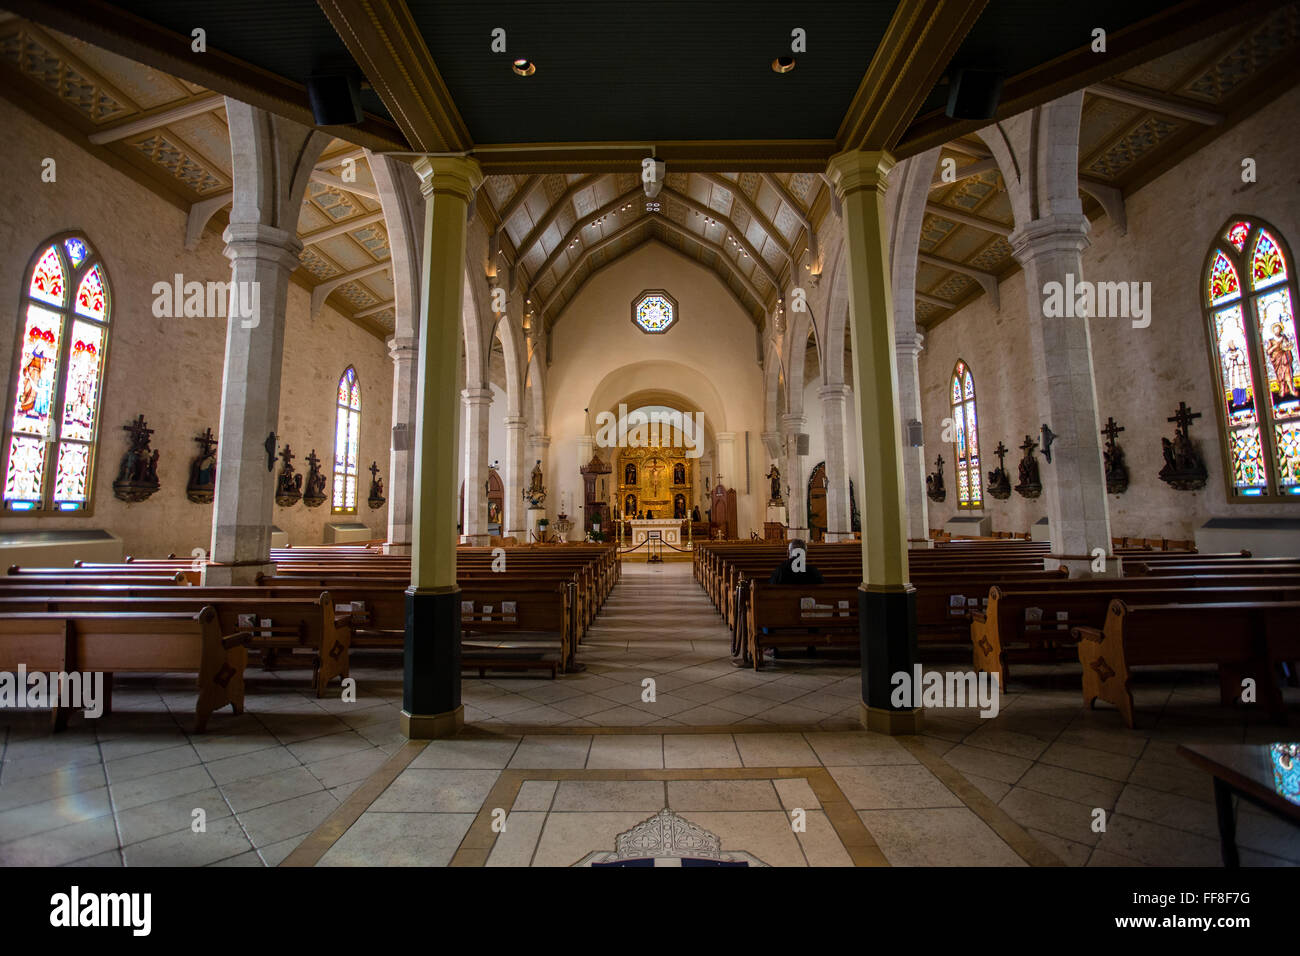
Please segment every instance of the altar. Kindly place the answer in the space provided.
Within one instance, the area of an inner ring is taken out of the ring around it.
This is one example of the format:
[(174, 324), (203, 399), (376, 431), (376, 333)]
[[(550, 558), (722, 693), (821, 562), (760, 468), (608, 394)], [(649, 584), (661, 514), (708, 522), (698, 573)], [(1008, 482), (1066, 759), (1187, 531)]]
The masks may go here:
[(631, 547), (635, 547), (645, 542), (653, 533), (657, 533), (663, 542), (677, 548), (685, 548), (685, 542), (682, 536), (683, 521), (679, 519), (667, 518), (657, 518), (655, 519), (632, 519), (628, 521), (632, 531)]

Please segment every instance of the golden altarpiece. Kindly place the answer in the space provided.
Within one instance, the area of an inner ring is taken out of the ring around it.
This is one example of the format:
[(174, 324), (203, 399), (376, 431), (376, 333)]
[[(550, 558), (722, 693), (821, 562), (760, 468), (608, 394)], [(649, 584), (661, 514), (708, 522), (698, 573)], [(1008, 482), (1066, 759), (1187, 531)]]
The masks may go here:
[(616, 472), (618, 476), (618, 501), (621, 514), (625, 520), (642, 517), (687, 519), (692, 507), (692, 470), (684, 448), (653, 446), (625, 448), (619, 450)]

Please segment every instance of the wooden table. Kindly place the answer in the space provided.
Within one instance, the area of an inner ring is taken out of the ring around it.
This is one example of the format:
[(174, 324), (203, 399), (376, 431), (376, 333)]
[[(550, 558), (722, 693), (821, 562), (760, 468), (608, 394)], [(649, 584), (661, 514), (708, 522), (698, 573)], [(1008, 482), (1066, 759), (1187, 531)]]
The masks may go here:
[[(1300, 758), (1294, 757), (1298, 744), (1237, 745), (1207, 744), (1179, 745), (1177, 752), (1212, 775), (1224, 867), (1235, 868), (1240, 865), (1236, 839), (1236, 822), (1232, 801), (1234, 794), (1300, 827)], [(1281, 748), (1290, 748), (1291, 755), (1284, 753)]]

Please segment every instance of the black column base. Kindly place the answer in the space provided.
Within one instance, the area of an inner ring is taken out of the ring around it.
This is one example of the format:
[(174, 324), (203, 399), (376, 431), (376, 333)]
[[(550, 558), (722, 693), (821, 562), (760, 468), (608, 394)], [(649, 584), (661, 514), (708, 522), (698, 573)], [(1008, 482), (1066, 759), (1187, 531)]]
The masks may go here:
[(403, 712), (413, 718), (432, 718), (461, 711), (461, 590), (457, 587), (444, 590), (423, 590), (413, 587), (406, 590), (406, 620), (404, 658)]
[(865, 715), (871, 715), (870, 729), (890, 728), (894, 732), (913, 732), (918, 712), (914, 707), (899, 708), (890, 702), (894, 685), (891, 680), (894, 673), (903, 672), (911, 677), (914, 665), (919, 661), (917, 637), (916, 590), (909, 585), (906, 590), (890, 591), (869, 590), (865, 582), (859, 590), (859, 623), (862, 699)]

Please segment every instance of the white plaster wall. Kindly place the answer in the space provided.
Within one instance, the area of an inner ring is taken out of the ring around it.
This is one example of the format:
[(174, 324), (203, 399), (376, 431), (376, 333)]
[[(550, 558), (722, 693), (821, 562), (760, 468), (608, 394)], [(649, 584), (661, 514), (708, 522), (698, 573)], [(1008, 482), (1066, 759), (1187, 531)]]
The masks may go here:
[[(1124, 319), (1093, 319), (1091, 329), (1100, 421), (1111, 415), (1127, 430), (1119, 436), (1132, 479), (1126, 494), (1109, 496), (1112, 535), (1189, 538), (1209, 517), (1300, 517), (1300, 504), (1230, 504), (1225, 491), (1222, 444), (1215, 417), (1216, 385), (1209, 362), (1207, 332), (1202, 316), (1200, 282), (1204, 258), (1220, 226), (1233, 214), (1261, 217), (1280, 230), (1294, 252), (1300, 244), (1300, 140), (1286, 133), (1300, 117), (1300, 88), (1293, 88), (1270, 108), (1253, 115), (1127, 199), (1127, 236), (1106, 218), (1093, 223), (1090, 248), (1084, 252), (1084, 274), (1089, 281), (1150, 281), (1155, 305), (1150, 328), (1136, 329)], [(930, 333), (921, 360), (928, 467), (939, 450), (945, 455), (949, 499), (944, 505), (931, 504), (931, 527), (939, 527), (955, 509), (951, 447), (939, 445), (939, 425), (947, 412), (946, 384), (957, 356), (965, 357), (975, 371), (986, 473), (993, 467), (990, 450), (1002, 436), (1009, 446), (1042, 423), (1031, 401), (1024, 278), (1019, 272), (1001, 285), (1002, 311), (995, 314), (984, 296)], [(1160, 437), (1173, 435), (1169, 418), (1181, 400), (1203, 415), (1190, 432), (1208, 464), (1209, 481), (1201, 492), (1177, 492), (1156, 477), (1163, 463)], [(1045, 511), (1037, 502), (1026, 502), (1014, 493), (1008, 502), (989, 502), (995, 530), (1023, 531)], [(1246, 156), (1257, 160), (1257, 183), (1242, 183), (1241, 162)]]
[[(735, 432), (736, 475), (723, 475), (725, 485), (736, 488), (738, 521), (742, 535), (762, 528), (766, 465), (761, 446), (762, 414), (762, 371), (755, 358), (754, 323), (710, 270), (657, 242), (647, 243), (590, 278), (558, 318), (553, 330), (553, 363), (547, 373), (547, 424), (552, 440), (548, 462), (548, 509), (556, 509), (564, 491), (574, 503), (583, 501), (577, 439), (586, 432), (584, 409), (589, 407), (599, 385), (613, 372), (627, 367), (627, 394), (655, 385), (684, 395), (706, 410), (706, 428), (712, 438), (719, 432)], [(648, 336), (631, 323), (631, 303), (643, 290), (666, 289), (679, 303), (679, 321), (665, 334)], [(749, 432), (749, 494), (746, 490), (745, 432)], [(721, 421), (708, 411), (716, 396), (721, 401)]]
[[(160, 319), (152, 316), (153, 284), (181, 272), (187, 281), (229, 281), (230, 269), (219, 235), (208, 232), (195, 252), (184, 250), (185, 213), (5, 101), (0, 99), (0, 125), (5, 131), (10, 174), (0, 180), (0, 250), (0, 302), (9, 303), (0, 313), (4, 398), (8, 401), (18, 317), (17, 307), (28, 259), (49, 235), (68, 230), (83, 231), (105, 260), (114, 301), (102, 402), (92, 515), (79, 517), (2, 517), (0, 530), (104, 528), (123, 538), (127, 555), (155, 556), (210, 547), (211, 506), (190, 503), (183, 494), (196, 447), (192, 436), (219, 425), (225, 322), (220, 319)], [(391, 412), (391, 365), (384, 344), (328, 307), (313, 322), (309, 315), (310, 292), (296, 284), (290, 286), (279, 431), (295, 453), (294, 466), (305, 473), (305, 457), (313, 446), (329, 468), (333, 457), (335, 391), (338, 377), (349, 363), (356, 366), (363, 392), (360, 462), (363, 469), (377, 459), (386, 485)], [(111, 487), (127, 444), (121, 426), (141, 412), (155, 432), (152, 445), (160, 451), (160, 491), (143, 503), (129, 504), (115, 499)], [(275, 507), (273, 520), (297, 544), (319, 543), (331, 508), (307, 509), (300, 504), (290, 509)], [(386, 507), (372, 512), (364, 503), (370, 476), (362, 470), (358, 519), (382, 537), (387, 519)], [(48, 156), (57, 159), (57, 183), (40, 182), (41, 160)]]

